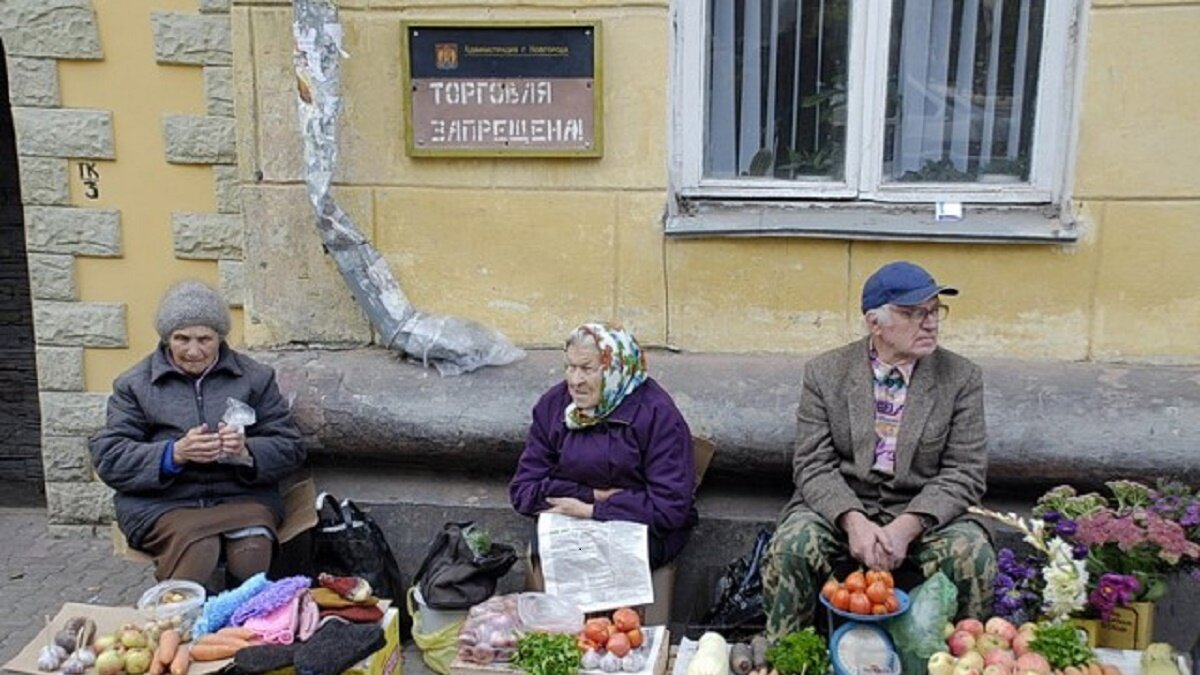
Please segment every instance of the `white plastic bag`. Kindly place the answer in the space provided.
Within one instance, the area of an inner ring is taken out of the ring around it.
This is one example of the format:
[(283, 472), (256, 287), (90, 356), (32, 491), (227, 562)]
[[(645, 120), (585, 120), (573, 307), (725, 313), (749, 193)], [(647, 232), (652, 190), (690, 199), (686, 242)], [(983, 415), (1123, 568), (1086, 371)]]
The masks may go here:
[[(245, 427), (253, 425), (256, 421), (256, 411), (247, 404), (237, 399), (230, 397), (226, 401), (226, 408), (223, 415), (222, 420), (226, 425), (233, 428), (240, 434), (244, 434)], [(217, 458), (219, 463), (250, 465), (252, 461), (248, 454), (234, 455), (223, 453)]]
[(532, 631), (573, 634), (578, 633), (584, 627), (584, 613), (577, 605), (561, 597), (544, 593), (530, 592), (520, 594), (518, 598), (518, 615), (523, 626)]

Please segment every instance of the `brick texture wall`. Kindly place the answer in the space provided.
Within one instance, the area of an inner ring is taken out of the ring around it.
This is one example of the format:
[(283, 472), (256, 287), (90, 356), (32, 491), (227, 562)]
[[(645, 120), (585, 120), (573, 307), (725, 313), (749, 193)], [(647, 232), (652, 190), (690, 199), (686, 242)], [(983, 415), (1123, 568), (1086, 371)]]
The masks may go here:
[(40, 492), (43, 476), (40, 447), (40, 420), (32, 311), (13, 121), (8, 98), (9, 89), (2, 52), (0, 54), (0, 484), (20, 483), (22, 487), (36, 487)]

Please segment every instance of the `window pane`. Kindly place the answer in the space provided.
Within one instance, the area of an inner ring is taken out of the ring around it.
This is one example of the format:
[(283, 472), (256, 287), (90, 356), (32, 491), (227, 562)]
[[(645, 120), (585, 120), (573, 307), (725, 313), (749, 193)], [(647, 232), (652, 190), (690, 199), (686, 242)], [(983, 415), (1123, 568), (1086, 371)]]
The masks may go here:
[(791, 180), (842, 180), (844, 161), (850, 0), (705, 0), (709, 2), (708, 69), (704, 158), (704, 176), (710, 178), (764, 177)]
[(1045, 0), (893, 0), (883, 176), (885, 181), (914, 182), (1028, 182), (1032, 145), (1034, 117)]

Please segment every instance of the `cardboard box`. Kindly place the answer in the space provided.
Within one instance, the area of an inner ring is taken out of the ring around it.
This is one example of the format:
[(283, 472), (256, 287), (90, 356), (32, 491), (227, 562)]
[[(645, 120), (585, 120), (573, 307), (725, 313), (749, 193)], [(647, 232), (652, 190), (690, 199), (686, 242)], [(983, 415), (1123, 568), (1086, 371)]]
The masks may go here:
[[(79, 616), (90, 618), (97, 624), (97, 635), (114, 632), (126, 623), (143, 624), (147, 618), (139, 610), (129, 607), (111, 607), (78, 603), (66, 603), (47, 626), (11, 660), (3, 666), (5, 670), (32, 675), (48, 675), (37, 669), (38, 652), (50, 641), (52, 635), (64, 626), (71, 618)], [(402, 670), (402, 653), (399, 612), (396, 608), (387, 607), (383, 621), (386, 643), (385, 647), (366, 658), (349, 670), (345, 671), (345, 675), (400, 675)], [(231, 659), (207, 662), (192, 662), (188, 675), (204, 675), (217, 672), (231, 663)], [(280, 675), (295, 675), (294, 668), (275, 671)], [(91, 669), (87, 672), (94, 675), (95, 670)]]
[[(643, 631), (650, 648), (647, 654), (646, 665), (642, 670), (632, 674), (622, 673), (622, 675), (665, 675), (669, 652), (669, 632), (665, 626), (644, 626)], [(450, 665), (450, 675), (513, 675), (523, 672), (508, 664), (495, 664), (481, 665), (456, 658)], [(582, 675), (608, 675), (600, 671), (582, 670), (578, 671)]]
[(1109, 621), (1100, 623), (1096, 640), (1097, 646), (1115, 649), (1141, 650), (1150, 644), (1153, 634), (1155, 604), (1150, 602), (1136, 602), (1124, 607), (1116, 607)]

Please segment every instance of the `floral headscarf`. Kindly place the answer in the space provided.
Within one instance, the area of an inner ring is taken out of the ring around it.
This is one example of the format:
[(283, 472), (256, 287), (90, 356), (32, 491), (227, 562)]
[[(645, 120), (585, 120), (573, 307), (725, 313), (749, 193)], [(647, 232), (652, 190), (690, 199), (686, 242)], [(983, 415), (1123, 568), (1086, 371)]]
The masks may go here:
[(568, 345), (572, 342), (594, 345), (599, 353), (602, 371), (600, 400), (596, 408), (589, 413), (581, 410), (572, 402), (565, 410), (565, 423), (569, 429), (587, 428), (601, 421), (617, 408), (624, 398), (644, 382), (647, 376), (646, 362), (640, 348), (634, 337), (626, 330), (605, 324), (587, 323), (575, 329), (568, 340)]

